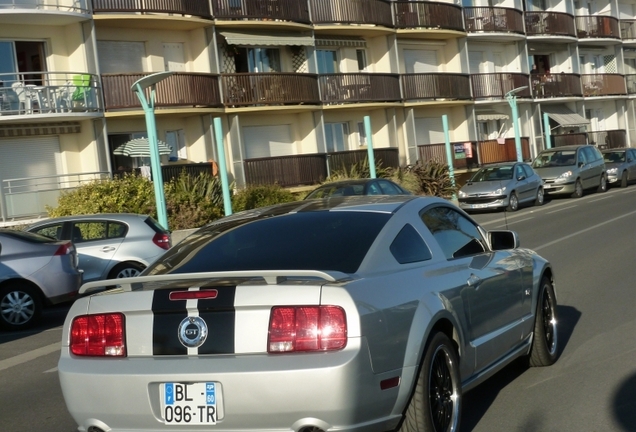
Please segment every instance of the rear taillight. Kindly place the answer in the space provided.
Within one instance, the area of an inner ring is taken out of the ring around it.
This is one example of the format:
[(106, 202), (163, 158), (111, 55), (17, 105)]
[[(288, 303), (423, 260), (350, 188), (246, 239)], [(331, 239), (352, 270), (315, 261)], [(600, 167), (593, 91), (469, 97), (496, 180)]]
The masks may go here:
[(270, 319), (268, 343), (268, 353), (320, 351), (338, 350), (346, 347), (347, 335), (347, 330), (345, 310), (336, 306), (298, 306), (292, 307), (282, 306), (272, 308)]
[(60, 245), (54, 254), (56, 256), (61, 256), (71, 254), (74, 250), (73, 244), (69, 241)]
[(156, 233), (153, 238), (152, 240), (154, 244), (165, 250), (166, 250), (170, 249), (171, 245), (171, 238), (169, 234), (165, 233)]
[(74, 319), (71, 325), (71, 337), (70, 346), (72, 354), (80, 356), (106, 356), (125, 357), (126, 353), (125, 348), (124, 315), (120, 313), (111, 313), (109, 314), (100, 314), (79, 316)]

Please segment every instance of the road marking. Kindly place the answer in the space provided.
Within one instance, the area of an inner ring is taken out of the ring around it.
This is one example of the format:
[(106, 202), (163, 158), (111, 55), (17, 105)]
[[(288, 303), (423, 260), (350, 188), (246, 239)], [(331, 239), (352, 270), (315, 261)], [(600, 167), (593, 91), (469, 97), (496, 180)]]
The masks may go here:
[(591, 202), (595, 202), (600, 201), (606, 199), (613, 198), (613, 196), (609, 195), (605, 195), (605, 196), (592, 200), (589, 201)]
[(605, 225), (609, 224), (626, 217), (636, 214), (636, 210), (631, 212), (603, 222), (579, 231), (560, 238), (556, 240), (552, 241), (540, 246), (532, 248), (531, 249), (535, 251), (545, 248), (560, 242), (587, 232)]
[(547, 213), (547, 214), (551, 214), (562, 211), (562, 210), (566, 210), (578, 207), (575, 204), (574, 206), (566, 207), (555, 210), (548, 212)]
[(57, 372), (58, 370), (58, 368), (56, 367), (53, 368), (46, 371), (43, 372), (45, 373), (50, 373)]
[(53, 344), (36, 349), (13, 357), (0, 361), (0, 371), (7, 369), (11, 367), (19, 365), (43, 356), (53, 353), (61, 350), (61, 344), (58, 342)]
[(526, 221), (534, 219), (534, 217), (529, 217), (527, 218), (510, 221), (504, 225), (501, 225), (496, 228), (507, 228), (508, 225), (511, 225), (515, 223)]

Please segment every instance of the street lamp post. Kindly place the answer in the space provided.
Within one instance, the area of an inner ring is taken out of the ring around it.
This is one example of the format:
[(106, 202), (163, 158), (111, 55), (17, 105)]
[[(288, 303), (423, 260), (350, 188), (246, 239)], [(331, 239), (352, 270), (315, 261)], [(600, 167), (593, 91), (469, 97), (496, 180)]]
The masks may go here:
[[(131, 89), (137, 96), (141, 103), (145, 115), (150, 153), (152, 177), (154, 186), (155, 195), (158, 218), (158, 222), (166, 229), (168, 229), (168, 224), (162, 174), (159, 157), (158, 142), (154, 110), (155, 108), (155, 88), (157, 83), (174, 74), (174, 72), (167, 71), (152, 74), (138, 80), (132, 84)], [(151, 88), (149, 101), (146, 97), (145, 91), (149, 87)]]
[(519, 92), (528, 88), (528, 86), (523, 86), (514, 89), (508, 92), (505, 96), (512, 109), (512, 118), (515, 140), (515, 145), (517, 157), (517, 161), (521, 162), (523, 159), (520, 136), (519, 119), (518, 120), (517, 98), (516, 94)]

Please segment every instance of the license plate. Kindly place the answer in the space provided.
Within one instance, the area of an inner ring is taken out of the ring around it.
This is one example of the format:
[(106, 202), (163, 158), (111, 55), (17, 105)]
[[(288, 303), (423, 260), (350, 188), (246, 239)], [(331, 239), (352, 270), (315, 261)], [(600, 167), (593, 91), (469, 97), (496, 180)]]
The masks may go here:
[(554, 187), (550, 184), (544, 184), (544, 189), (550, 189)]
[(162, 397), (162, 412), (163, 418), (166, 424), (196, 425), (215, 425), (217, 421), (216, 392), (216, 386), (214, 382), (200, 382), (198, 383), (164, 383), (161, 385)]

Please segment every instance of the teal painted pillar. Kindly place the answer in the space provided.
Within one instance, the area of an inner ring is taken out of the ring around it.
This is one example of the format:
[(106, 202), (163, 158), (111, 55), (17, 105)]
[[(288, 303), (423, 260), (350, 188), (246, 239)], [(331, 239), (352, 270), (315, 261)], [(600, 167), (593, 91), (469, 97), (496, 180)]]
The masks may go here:
[(221, 119), (217, 117), (213, 119), (216, 145), (217, 147), (217, 152), (219, 160), (218, 164), (219, 170), (219, 175), (221, 180), (223, 196), (225, 216), (228, 216), (232, 214), (232, 208), (227, 171), (225, 152)]
[(551, 142), (551, 132), (549, 122), (549, 118), (547, 113), (543, 113), (544, 132), (545, 136), (546, 149), (550, 149), (552, 147)]
[(512, 111), (512, 119), (514, 132), (515, 144), (517, 159), (519, 162), (523, 161), (523, 157), (521, 145), (519, 123), (518, 115), (517, 100), (516, 95), (512, 94), (510, 91), (507, 95), (507, 99), (511, 107)]
[[(445, 139), (445, 146), (446, 154), (449, 170), (449, 174), (453, 188), (457, 185), (455, 183), (454, 166), (453, 162), (454, 160), (454, 153), (451, 147), (449, 130), (448, 123), (448, 119), (447, 115), (443, 115), (442, 118), (443, 127)], [(457, 200), (456, 196), (457, 195), (453, 194), (453, 200)]]
[(364, 124), (367, 143), (368, 159), (369, 162), (370, 178), (376, 178), (376, 170), (372, 138), (372, 131), (371, 127), (370, 116), (364, 116)]

